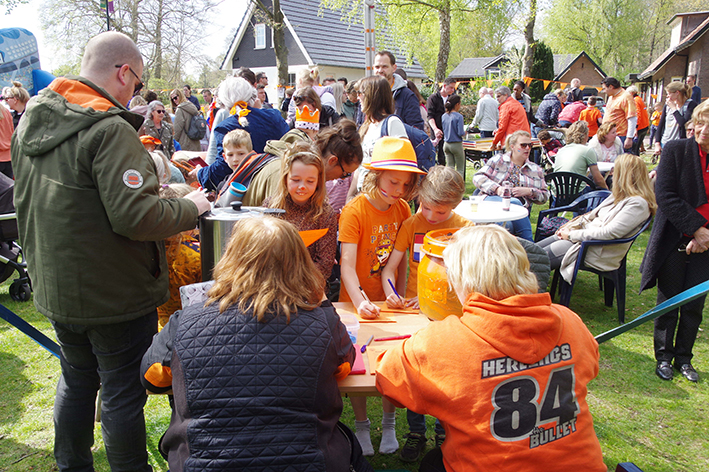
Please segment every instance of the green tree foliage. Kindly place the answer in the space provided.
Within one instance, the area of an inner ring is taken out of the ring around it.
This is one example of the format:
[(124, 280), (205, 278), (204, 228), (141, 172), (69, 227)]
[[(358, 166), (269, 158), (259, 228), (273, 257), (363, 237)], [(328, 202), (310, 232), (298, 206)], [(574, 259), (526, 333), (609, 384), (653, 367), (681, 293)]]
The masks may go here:
[[(384, 11), (380, 11), (377, 20), (378, 34), (384, 24), (388, 26), (389, 36), (377, 34), (377, 48), (396, 46), (419, 60), (425, 71), (439, 82), (443, 81), (452, 68), (449, 63), (458, 64), (463, 58), (480, 53), (494, 55), (500, 52), (505, 40), (508, 36), (511, 14), (517, 8), (510, 0), (385, 0), (377, 3)], [(354, 24), (362, 25), (363, 0), (321, 0), (322, 7), (343, 11), (345, 19)]]
[(654, 0), (553, 0), (553, 7), (547, 11), (542, 21), (543, 36), (555, 52), (576, 54), (584, 50), (608, 73), (621, 76), (625, 73), (637, 71), (640, 66), (648, 64), (649, 46), (645, 38), (649, 21), (648, 15)]
[(621, 78), (627, 74), (641, 72), (660, 54), (669, 46), (670, 27), (666, 23), (676, 13), (706, 10), (706, 0), (551, 0), (551, 7), (546, 9), (541, 21), (543, 37), (556, 53), (569, 53), (576, 54), (585, 50), (607, 74)]
[[(544, 43), (539, 40), (536, 45), (531, 73), (531, 77), (540, 79), (553, 80), (555, 75), (554, 72), (554, 63), (552, 50)], [(541, 81), (533, 81), (530, 85), (530, 95), (533, 100), (541, 100), (545, 94), (545, 90)]]

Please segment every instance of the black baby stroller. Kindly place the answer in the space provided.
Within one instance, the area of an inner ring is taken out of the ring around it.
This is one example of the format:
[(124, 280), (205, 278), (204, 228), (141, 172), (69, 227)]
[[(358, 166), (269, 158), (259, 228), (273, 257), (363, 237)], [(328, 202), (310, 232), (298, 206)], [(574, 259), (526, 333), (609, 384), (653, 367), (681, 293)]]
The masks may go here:
[(18, 230), (13, 198), (14, 181), (0, 172), (0, 283), (6, 280), (17, 270), (19, 277), (11, 283), (9, 290), (12, 299), (16, 301), (29, 301), (31, 292), (31, 285), (25, 261), (18, 262), (22, 253), (21, 247), (17, 244)]

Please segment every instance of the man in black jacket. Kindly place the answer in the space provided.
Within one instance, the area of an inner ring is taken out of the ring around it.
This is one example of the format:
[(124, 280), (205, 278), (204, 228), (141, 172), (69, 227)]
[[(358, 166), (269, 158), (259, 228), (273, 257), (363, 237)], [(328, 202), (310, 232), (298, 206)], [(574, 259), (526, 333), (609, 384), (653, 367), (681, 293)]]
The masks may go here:
[(397, 69), (395, 56), (390, 51), (386, 51), (377, 52), (374, 62), (374, 73), (385, 78), (390, 84), (395, 102), (395, 107), (396, 113), (404, 123), (422, 130), (424, 130), (424, 121), (421, 115), (420, 104), (414, 93), (407, 86), (407, 82), (400, 75), (393, 73)]
[(437, 148), (437, 160), (439, 165), (446, 165), (445, 155), (443, 151), (444, 137), (442, 129), (442, 117), (445, 112), (445, 103), (449, 97), (455, 93), (455, 79), (446, 78), (443, 87), (437, 92), (429, 96), (427, 101), (428, 121), (435, 135), (435, 138), (439, 140)]

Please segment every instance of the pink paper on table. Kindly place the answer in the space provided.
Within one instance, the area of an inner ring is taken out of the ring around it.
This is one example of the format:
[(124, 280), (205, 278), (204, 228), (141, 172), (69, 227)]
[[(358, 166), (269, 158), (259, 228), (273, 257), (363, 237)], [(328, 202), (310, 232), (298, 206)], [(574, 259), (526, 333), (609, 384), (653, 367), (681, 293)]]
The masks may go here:
[(366, 373), (366, 368), (364, 364), (363, 358), (359, 344), (355, 344), (354, 347), (356, 352), (356, 356), (354, 364), (349, 375), (361, 375)]

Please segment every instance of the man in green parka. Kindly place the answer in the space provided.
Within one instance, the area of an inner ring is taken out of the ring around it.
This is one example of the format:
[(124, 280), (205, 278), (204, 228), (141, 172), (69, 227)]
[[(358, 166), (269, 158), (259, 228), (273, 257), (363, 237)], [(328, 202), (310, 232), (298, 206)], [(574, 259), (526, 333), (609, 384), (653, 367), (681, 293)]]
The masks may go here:
[(122, 33), (105, 32), (89, 40), (82, 60), (80, 77), (57, 78), (35, 98), (30, 101), (11, 143), (12, 162), (16, 177), (15, 198), (21, 241), (33, 284), (35, 306), (52, 321), (61, 350), (61, 372), (54, 406), (55, 456), (59, 470), (93, 471), (92, 455), (94, 407), (98, 389), (102, 386), (102, 431), (111, 471), (149, 471), (143, 408), (147, 397), (140, 383), (139, 365), (157, 327), (156, 307), (168, 300), (168, 274), (163, 242), (164, 238), (196, 226), (199, 214), (209, 209), (209, 202), (197, 191), (182, 199), (159, 200), (155, 165), (136, 135), (143, 119), (125, 109), (125, 105), (142, 86), (143, 59), (133, 41)]

